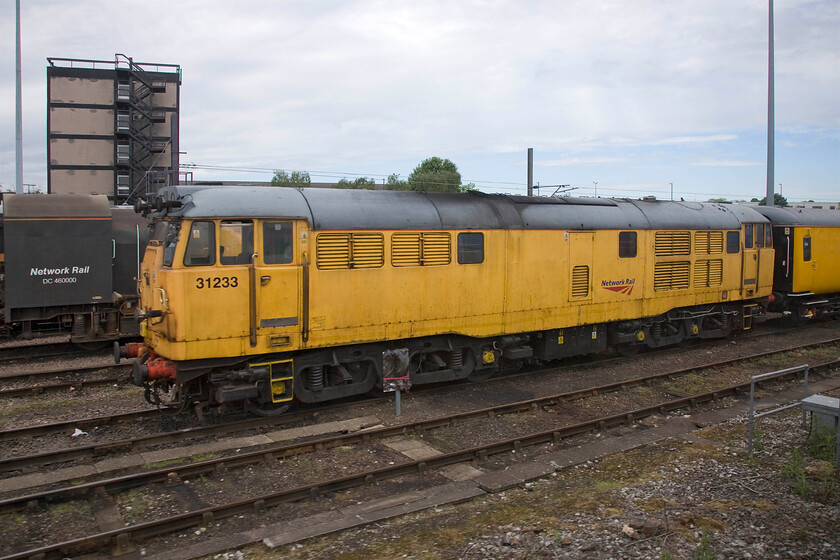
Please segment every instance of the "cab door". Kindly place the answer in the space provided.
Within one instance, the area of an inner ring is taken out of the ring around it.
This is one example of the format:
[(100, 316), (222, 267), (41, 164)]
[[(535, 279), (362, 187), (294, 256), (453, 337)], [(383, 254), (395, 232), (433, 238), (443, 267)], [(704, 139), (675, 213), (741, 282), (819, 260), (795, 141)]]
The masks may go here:
[(301, 294), (305, 261), (303, 240), (308, 238), (308, 234), (303, 225), (290, 220), (274, 219), (265, 219), (260, 222), (261, 253), (255, 261), (253, 283), (256, 303), (255, 328), (259, 345), (275, 351), (291, 350), (300, 347), (302, 327), (302, 309)]
[(742, 292), (744, 297), (753, 297), (756, 293), (758, 284), (759, 268), (759, 251), (756, 245), (755, 236), (756, 224), (743, 224), (742, 276)]

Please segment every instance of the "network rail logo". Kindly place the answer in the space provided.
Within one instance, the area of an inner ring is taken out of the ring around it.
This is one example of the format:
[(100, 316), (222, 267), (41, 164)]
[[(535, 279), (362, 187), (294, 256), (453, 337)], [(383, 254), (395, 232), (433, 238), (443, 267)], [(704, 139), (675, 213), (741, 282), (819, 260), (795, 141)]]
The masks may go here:
[(627, 295), (631, 295), (635, 284), (635, 278), (629, 279), (613, 280), (603, 280), (601, 285), (604, 289)]

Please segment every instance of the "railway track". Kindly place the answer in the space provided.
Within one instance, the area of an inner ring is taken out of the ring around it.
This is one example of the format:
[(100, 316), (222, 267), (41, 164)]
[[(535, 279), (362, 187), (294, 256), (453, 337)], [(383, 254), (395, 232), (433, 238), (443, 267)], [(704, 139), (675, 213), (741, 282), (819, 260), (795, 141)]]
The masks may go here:
[(0, 373), (0, 398), (36, 395), (52, 391), (79, 390), (85, 387), (108, 385), (127, 382), (131, 366), (127, 364), (116, 365), (108, 362), (98, 365), (79, 367), (64, 367), (45, 370), (21, 371), (10, 373)]
[[(342, 403), (305, 407), (301, 411), (287, 413), (278, 417), (254, 418), (184, 428), (156, 434), (146, 434), (134, 438), (101, 442), (46, 451), (29, 455), (0, 457), (0, 473), (19, 471), (32, 467), (100, 457), (129, 450), (136, 452), (158, 445), (181, 443), (194, 439), (220, 436), (264, 428), (278, 429), (310, 421), (314, 414), (339, 413), (345, 415), (361, 404), (378, 399), (373, 397)], [(15, 428), (0, 431), (0, 442), (34, 438), (52, 434), (71, 434), (77, 429), (101, 428), (118, 424), (151, 421), (159, 421), (161, 412), (156, 409), (145, 409), (109, 416), (81, 418), (52, 423)], [(755, 359), (832, 343), (840, 342), (840, 338), (821, 341), (683, 369), (677, 368), (660, 373), (648, 379), (660, 379), (687, 374), (698, 370), (748, 362)], [(593, 368), (608, 363), (631, 363), (641, 357), (626, 358), (612, 358), (581, 364), (567, 365), (514, 374), (485, 381), (481, 385), (487, 387), (497, 384), (511, 382), (512, 378), (523, 376), (546, 376), (584, 367)], [(466, 383), (457, 386), (437, 387), (421, 387), (415, 392), (431, 398), (435, 393), (450, 394), (454, 391), (472, 389), (476, 384)], [(619, 389), (635, 380), (624, 380), (611, 385)]]
[[(94, 352), (82, 350), (77, 346), (69, 342), (49, 342), (41, 344), (17, 344), (0, 346), (0, 365), (13, 364), (17, 362), (34, 360), (39, 361), (50, 358), (69, 358), (86, 357), (97, 354)], [(104, 351), (101, 355), (105, 356)]]
[[(748, 381), (674, 398), (665, 390), (657, 401), (646, 406), (543, 430), (519, 434), (512, 438), (500, 439), (418, 460), (409, 460), (385, 467), (363, 470), (343, 477), (322, 479), (289, 488), (141, 523), (9, 555), (1, 560), (15, 560), (40, 555), (46, 558), (63, 556), (69, 552), (89, 551), (110, 544), (125, 548), (131, 542), (214, 522), (231, 516), (247, 514), (289, 502), (313, 499), (326, 493), (338, 492), (381, 481), (425, 472), (460, 463), (483, 463), (493, 456), (545, 444), (558, 444), (574, 436), (633, 423), (648, 416), (688, 409), (743, 393), (750, 387)], [(354, 444), (363, 444), (405, 434), (423, 434), (478, 419), (490, 419), (512, 414), (527, 413), (638, 387), (649, 387), (668, 379), (700, 369), (689, 368), (682, 371), (667, 372), (600, 386), (389, 427), (383, 427), (361, 432), (320, 438), (302, 443), (280, 445), (250, 453), (204, 461), (32, 494), (0, 501), (0, 512), (12, 512), (34, 507), (35, 503), (52, 503), (96, 495), (103, 496), (130, 488), (163, 482), (174, 487), (187, 478), (220, 473), (250, 465), (268, 463), (294, 455)], [(811, 367), (813, 371), (825, 371), (838, 365), (838, 359)], [(716, 363), (708, 368), (720, 368), (754, 357)]]

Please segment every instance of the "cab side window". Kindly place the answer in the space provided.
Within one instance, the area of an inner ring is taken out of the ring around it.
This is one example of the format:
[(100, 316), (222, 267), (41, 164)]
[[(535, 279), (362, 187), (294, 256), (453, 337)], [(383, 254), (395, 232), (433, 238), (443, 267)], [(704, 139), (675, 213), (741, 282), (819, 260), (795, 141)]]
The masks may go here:
[(215, 230), (213, 222), (205, 221), (198, 221), (192, 223), (185, 252), (184, 261), (184, 266), (206, 266), (215, 264)]
[(748, 249), (753, 247), (753, 224), (746, 224), (744, 227), (744, 248)]
[(291, 222), (263, 222), (263, 259), (265, 264), (288, 264), (292, 262), (293, 258), (293, 228)]
[(806, 262), (811, 261), (811, 237), (803, 237), (803, 260)]
[(758, 249), (764, 247), (764, 224), (755, 224), (755, 244)]
[(236, 265), (249, 264), (253, 253), (254, 244), (253, 241), (253, 222), (250, 220), (231, 220), (221, 222), (219, 235), (220, 257), (220, 261), (222, 265)]
[(180, 228), (180, 222), (166, 222), (165, 236), (163, 243), (164, 249), (162, 265), (165, 267), (170, 267), (174, 260), (174, 256)]

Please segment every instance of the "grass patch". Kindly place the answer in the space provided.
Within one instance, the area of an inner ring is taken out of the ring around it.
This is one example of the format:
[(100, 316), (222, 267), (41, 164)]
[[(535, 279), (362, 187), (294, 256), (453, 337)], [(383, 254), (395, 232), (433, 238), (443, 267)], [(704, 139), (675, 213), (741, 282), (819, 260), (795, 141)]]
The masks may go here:
[(56, 504), (52, 504), (48, 506), (49, 515), (53, 519), (55, 523), (66, 524), (75, 524), (80, 519), (90, 518), (93, 515), (90, 504), (82, 501), (70, 501)]
[(807, 499), (825, 503), (834, 503), (840, 500), (840, 491), (838, 491), (837, 475), (833, 468), (813, 469), (809, 474), (806, 464), (805, 454), (799, 449), (792, 450), (787, 463), (782, 468), (782, 476), (789, 481), (792, 492)]
[(685, 394), (704, 393), (710, 391), (714, 388), (713, 384), (707, 376), (701, 375), (694, 373), (689, 373), (671, 381), (665, 381), (662, 385), (668, 391), (677, 394)]
[(214, 459), (221, 455), (217, 453), (203, 453), (194, 455), (188, 457), (176, 458), (151, 463), (147, 466), (152, 469), (158, 469), (173, 466), (192, 463), (196, 463)]

